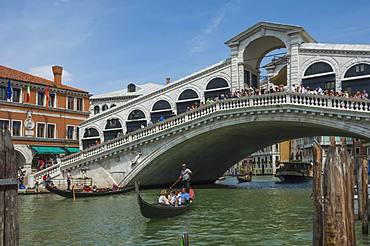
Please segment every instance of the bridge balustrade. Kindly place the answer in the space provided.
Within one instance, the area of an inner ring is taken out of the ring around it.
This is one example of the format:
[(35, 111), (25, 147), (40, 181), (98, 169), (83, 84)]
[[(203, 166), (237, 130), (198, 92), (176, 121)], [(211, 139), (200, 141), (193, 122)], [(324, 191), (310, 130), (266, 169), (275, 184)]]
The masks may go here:
[(168, 119), (164, 122), (160, 122), (154, 125), (130, 133), (77, 153), (66, 157), (61, 160), (61, 166), (66, 166), (101, 153), (107, 150), (112, 150), (126, 144), (143, 138), (166, 130), (215, 112), (243, 108), (261, 107), (286, 104), (299, 105), (322, 108), (327, 108), (345, 110), (366, 112), (370, 112), (370, 104), (368, 100), (338, 97), (332, 97), (320, 95), (304, 94), (296, 93), (282, 92), (280, 93), (266, 94), (264, 95), (230, 99), (217, 101), (213, 103)]

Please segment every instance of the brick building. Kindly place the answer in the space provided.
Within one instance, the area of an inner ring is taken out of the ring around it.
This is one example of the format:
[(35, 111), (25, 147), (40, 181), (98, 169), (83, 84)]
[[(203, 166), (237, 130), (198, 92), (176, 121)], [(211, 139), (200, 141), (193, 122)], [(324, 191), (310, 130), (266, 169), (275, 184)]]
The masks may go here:
[(20, 166), (29, 173), (38, 168), (41, 160), (47, 165), (52, 165), (59, 157), (79, 151), (78, 144), (78, 124), (89, 116), (89, 110), (90, 104), (89, 100), (90, 94), (86, 91), (62, 84), (62, 72), (63, 68), (59, 66), (53, 66), (54, 81), (46, 79), (9, 68), (4, 66), (0, 66), (0, 129), (9, 129), (11, 133), (17, 156), (17, 160)]

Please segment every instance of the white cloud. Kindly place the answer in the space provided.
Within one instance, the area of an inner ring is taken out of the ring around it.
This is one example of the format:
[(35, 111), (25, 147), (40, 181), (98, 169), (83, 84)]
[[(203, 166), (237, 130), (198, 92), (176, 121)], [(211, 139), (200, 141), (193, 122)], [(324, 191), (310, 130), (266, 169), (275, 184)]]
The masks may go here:
[[(30, 68), (28, 71), (30, 74), (34, 75), (51, 80), (53, 80), (52, 65), (42, 65), (44, 66), (39, 66)], [(63, 70), (62, 77), (62, 81), (63, 83), (67, 82), (71, 82), (73, 78), (72, 74), (68, 71), (64, 69)]]
[(204, 29), (200, 31), (200, 33), (193, 37), (190, 43), (190, 52), (192, 53), (196, 53), (205, 51), (209, 40), (208, 41), (209, 36), (215, 32), (222, 23), (228, 13), (237, 9), (239, 8), (234, 4), (237, 2), (232, 2), (230, 1), (225, 4), (222, 8), (220, 12), (215, 16), (211, 20)]

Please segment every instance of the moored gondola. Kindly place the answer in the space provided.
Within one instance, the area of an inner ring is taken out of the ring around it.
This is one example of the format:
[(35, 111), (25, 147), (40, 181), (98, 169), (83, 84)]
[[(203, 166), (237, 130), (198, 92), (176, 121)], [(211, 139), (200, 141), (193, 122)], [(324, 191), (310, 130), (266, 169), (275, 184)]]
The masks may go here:
[(237, 175), (237, 180), (238, 178), (239, 183), (247, 182), (251, 182), (252, 180), (252, 175), (250, 174), (245, 174), (241, 175)]
[[(141, 213), (144, 217), (152, 219), (159, 218), (167, 218), (176, 216), (184, 213), (190, 209), (192, 205), (191, 201), (189, 204), (178, 207), (171, 206), (169, 205), (151, 204), (143, 200), (141, 196), (140, 195), (139, 188), (138, 184), (135, 184), (135, 188), (140, 209)], [(191, 188), (192, 192), (188, 192), (192, 194), (192, 199), (194, 196), (194, 192)]]
[(76, 199), (77, 198), (93, 197), (104, 196), (113, 195), (126, 193), (135, 189), (132, 187), (127, 187), (119, 189), (115, 191), (111, 190), (105, 190), (107, 189), (102, 190), (98, 190), (94, 192), (87, 192), (80, 190), (74, 190), (74, 192), (71, 190), (62, 190), (52, 185), (46, 185), (46, 189), (51, 192), (60, 196), (67, 198), (73, 198), (74, 195)]

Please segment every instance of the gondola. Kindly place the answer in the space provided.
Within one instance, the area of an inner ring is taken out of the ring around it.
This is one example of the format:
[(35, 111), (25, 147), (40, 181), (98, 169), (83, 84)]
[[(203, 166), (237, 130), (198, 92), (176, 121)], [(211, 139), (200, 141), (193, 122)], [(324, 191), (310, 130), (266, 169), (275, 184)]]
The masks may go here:
[[(178, 207), (169, 206), (157, 204), (151, 204), (143, 200), (141, 196), (140, 195), (139, 188), (138, 184), (135, 184), (135, 188), (140, 209), (141, 213), (144, 217), (152, 219), (161, 218), (167, 218), (176, 216), (184, 213), (190, 209), (192, 205), (191, 201), (189, 204)], [(194, 198), (194, 192), (191, 188), (191, 197)]]
[(237, 180), (238, 178), (239, 183), (247, 182), (251, 182), (252, 180), (252, 175), (250, 174), (245, 174), (241, 175), (237, 175)]
[[(123, 188), (116, 191), (110, 190), (104, 190), (93, 192), (87, 192), (80, 190), (75, 190), (75, 198), (95, 197), (113, 195), (126, 193), (135, 189), (132, 187), (125, 187), (127, 188)], [(62, 190), (57, 188), (57, 187), (50, 185), (46, 185), (46, 189), (51, 192), (60, 196), (67, 198), (73, 198), (73, 194), (72, 190)]]

